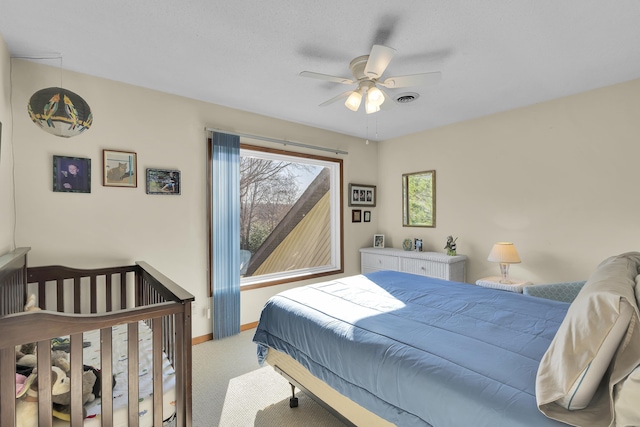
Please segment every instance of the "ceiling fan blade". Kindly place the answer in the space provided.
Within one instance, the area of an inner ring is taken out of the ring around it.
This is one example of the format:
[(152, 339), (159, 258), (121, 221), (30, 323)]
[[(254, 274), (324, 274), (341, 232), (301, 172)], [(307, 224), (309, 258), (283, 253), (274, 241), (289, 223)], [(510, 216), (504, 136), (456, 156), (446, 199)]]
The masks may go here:
[(381, 77), (394, 55), (396, 51), (395, 49), (381, 45), (374, 45), (371, 50), (364, 72), (366, 76), (376, 79)]
[(354, 82), (353, 80), (346, 78), (335, 76), (318, 73), (306, 71), (302, 71), (299, 75), (305, 77), (313, 78), (327, 81), (339, 83), (344, 84), (353, 84)]
[(348, 98), (350, 94), (354, 92), (355, 91), (346, 91), (326, 101), (319, 105), (321, 107), (331, 104), (340, 100)]
[(426, 86), (435, 84), (440, 81), (442, 76), (441, 72), (432, 72), (428, 73), (425, 73), (386, 78), (383, 82), (378, 82), (378, 84), (388, 88), (397, 88), (413, 86)]

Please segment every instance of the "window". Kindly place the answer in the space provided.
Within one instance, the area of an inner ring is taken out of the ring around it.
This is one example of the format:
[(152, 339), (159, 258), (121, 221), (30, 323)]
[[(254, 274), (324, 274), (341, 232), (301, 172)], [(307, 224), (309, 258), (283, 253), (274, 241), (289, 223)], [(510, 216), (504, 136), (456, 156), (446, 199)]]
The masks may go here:
[(245, 289), (330, 274), (342, 272), (342, 225), (341, 189), (342, 160), (262, 148), (241, 144), (240, 157), (240, 212), (241, 286)]

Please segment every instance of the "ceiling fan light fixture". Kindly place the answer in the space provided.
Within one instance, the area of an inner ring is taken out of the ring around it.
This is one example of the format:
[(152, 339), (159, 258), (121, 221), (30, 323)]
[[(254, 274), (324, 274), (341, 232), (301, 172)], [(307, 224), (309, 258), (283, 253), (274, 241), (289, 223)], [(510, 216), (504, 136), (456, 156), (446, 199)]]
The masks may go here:
[(380, 111), (380, 106), (378, 105), (376, 105), (370, 102), (366, 102), (365, 105), (365, 109), (367, 114), (371, 114)]
[(356, 90), (351, 93), (345, 102), (345, 106), (349, 109), (355, 112), (359, 109), (362, 99), (362, 94), (358, 91)]
[(381, 90), (374, 86), (367, 91), (367, 102), (379, 107), (385, 100), (385, 98)]

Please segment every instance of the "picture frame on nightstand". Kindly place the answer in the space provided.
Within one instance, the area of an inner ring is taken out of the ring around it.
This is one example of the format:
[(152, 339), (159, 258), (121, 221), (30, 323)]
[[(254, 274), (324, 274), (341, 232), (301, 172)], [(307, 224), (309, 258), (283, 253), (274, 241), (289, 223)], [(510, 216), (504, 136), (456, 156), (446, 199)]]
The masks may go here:
[(385, 236), (382, 234), (374, 234), (373, 243), (373, 247), (376, 248), (384, 248)]

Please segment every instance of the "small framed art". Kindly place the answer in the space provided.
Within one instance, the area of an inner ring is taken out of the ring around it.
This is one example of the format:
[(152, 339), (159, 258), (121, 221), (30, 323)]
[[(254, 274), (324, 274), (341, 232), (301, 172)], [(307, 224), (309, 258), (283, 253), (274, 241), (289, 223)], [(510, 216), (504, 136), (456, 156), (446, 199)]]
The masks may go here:
[(371, 211), (364, 211), (363, 216), (363, 221), (366, 222), (370, 222), (371, 220)]
[(181, 188), (180, 171), (176, 170), (154, 169), (147, 168), (146, 173), (146, 194), (176, 195), (180, 195)]
[(91, 159), (87, 158), (83, 158), (59, 156), (53, 155), (53, 192), (66, 192), (87, 193), (91, 193)]
[(112, 150), (103, 150), (103, 186), (122, 187), (129, 187), (133, 188), (137, 187), (137, 156), (135, 152), (131, 152)]
[(374, 248), (384, 248), (384, 246), (385, 236), (381, 234), (374, 234), (373, 245)]
[(362, 220), (362, 216), (361, 218), (362, 211), (358, 209), (354, 209), (353, 211), (352, 209), (352, 222), (361, 222)]
[(376, 186), (356, 184), (349, 184), (349, 206), (363, 206), (376, 207)]

